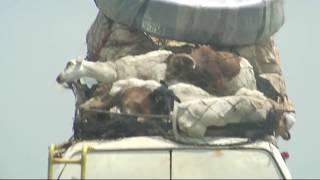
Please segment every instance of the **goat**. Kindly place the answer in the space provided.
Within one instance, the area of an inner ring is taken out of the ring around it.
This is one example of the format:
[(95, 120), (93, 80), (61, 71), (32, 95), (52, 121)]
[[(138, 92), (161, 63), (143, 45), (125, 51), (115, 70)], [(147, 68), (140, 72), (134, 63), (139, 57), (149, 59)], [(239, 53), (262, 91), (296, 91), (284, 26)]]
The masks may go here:
[(110, 61), (104, 62), (92, 62), (86, 61), (82, 59), (73, 59), (68, 62), (63, 72), (59, 74), (57, 78), (57, 82), (61, 84), (64, 83), (68, 83), (79, 79), (83, 77), (91, 77), (95, 79), (100, 82), (104, 82), (110, 84), (117, 80), (124, 79), (129, 77), (133, 77), (141, 79), (153, 79), (158, 81), (164, 78), (165, 67), (165, 62), (168, 56), (172, 54), (170, 51), (161, 50), (157, 51), (152, 51), (148, 53), (142, 55), (132, 56), (126, 56), (121, 58), (114, 62)]
[[(254, 74), (253, 68), (247, 60), (232, 53), (224, 51), (218, 51), (208, 46), (200, 46), (192, 49), (191, 55), (185, 54), (175, 54), (172, 59), (170, 64), (167, 69), (166, 79), (171, 85), (174, 80), (191, 84), (195, 85), (199, 87), (213, 95), (218, 95), (223, 96), (234, 95), (239, 89), (244, 88), (255, 90), (256, 88), (256, 80)], [(172, 75), (168, 74), (172, 72)]]
[(263, 92), (257, 90), (253, 91), (251, 91), (245, 88), (241, 88), (235, 95), (239, 96), (243, 95), (257, 98), (265, 101), (271, 103), (274, 107), (274, 109), (271, 109), (267, 115), (267, 121), (272, 122), (272, 125), (271, 130), (274, 131), (275, 137), (279, 137), (280, 136), (285, 140), (289, 140), (291, 137), (289, 130), (292, 128), (295, 123), (296, 120), (294, 111), (286, 110), (285, 110), (276, 102), (272, 99), (266, 96), (265, 96)]
[(91, 77), (101, 82), (106, 82), (108, 83), (113, 81), (116, 79), (117, 75), (114, 69), (104, 63), (86, 61), (82, 59), (78, 58), (77, 59), (73, 59), (67, 62), (66, 67), (65, 65), (64, 71), (57, 76), (56, 80), (59, 84), (70, 83), (74, 81), (78, 80), (83, 77)]
[(201, 88), (191, 84), (185, 83), (176, 83), (178, 84), (170, 85), (169, 88), (171, 90), (178, 96), (182, 103), (183, 102), (190, 101), (198, 99), (203, 99), (211, 97), (215, 97)]
[(222, 95), (231, 95), (225, 93), (226, 87), (226, 81), (234, 77), (239, 74), (241, 68), (240, 65), (240, 57), (228, 52), (217, 51), (207, 46), (200, 46), (200, 47), (192, 51), (191, 55), (194, 60), (196, 64), (195, 74), (194, 77), (197, 82), (193, 83), (212, 93)]
[[(168, 114), (173, 108), (173, 98), (177, 102), (195, 100), (195, 99), (212, 97), (210, 94), (200, 88), (190, 84), (184, 83), (179, 83), (169, 86), (163, 81), (157, 82), (153, 80), (144, 80), (133, 78), (123, 80), (119, 80), (114, 83), (106, 98), (102, 99), (94, 99), (81, 105), (82, 109), (83, 108), (89, 109), (98, 105), (102, 109), (109, 109), (115, 106), (119, 107), (122, 112), (126, 112), (148, 114), (152, 113), (159, 114)], [(136, 106), (143, 106), (143, 108), (135, 107)]]
[(243, 87), (250, 89), (256, 89), (256, 83), (252, 67), (247, 60), (226, 52), (219, 52), (207, 47), (201, 47), (194, 50), (191, 55), (185, 54), (174, 54), (170, 51), (162, 50), (152, 51), (143, 55), (131, 56), (126, 56), (114, 62), (110, 61), (106, 62), (90, 62), (82, 60), (72, 60), (68, 62), (64, 71), (58, 75), (57, 82), (61, 84), (71, 82), (83, 77), (87, 76), (108, 84), (111, 86), (113, 82), (131, 77), (146, 80), (152, 80), (159, 81), (163, 79), (170, 85), (180, 82), (189, 83), (198, 86), (212, 94), (228, 95), (232, 95), (239, 89)]
[(277, 137), (281, 136), (284, 140), (289, 140), (291, 139), (291, 135), (289, 131), (293, 126), (296, 120), (295, 117), (295, 113), (291, 112), (282, 112), (280, 115), (280, 116), (277, 121), (275, 128), (275, 136)]
[(65, 67), (64, 71), (59, 74), (56, 80), (59, 84), (69, 83), (79, 79), (83, 77), (90, 77), (96, 79), (97, 81), (106, 83), (110, 85), (115, 81), (132, 77), (145, 80), (151, 79), (157, 81), (164, 79), (170, 83), (171, 80), (181, 77), (182, 81), (187, 81), (186, 77), (188, 76), (194, 67), (194, 63), (192, 59), (189, 55), (185, 54), (174, 54), (170, 51), (162, 50), (152, 51), (148, 53), (142, 55), (132, 56), (126, 56), (117, 60), (114, 62), (110, 61), (106, 62), (92, 62), (86, 61), (82, 59), (74, 59), (69, 61)]
[(160, 84), (154, 81), (145, 81), (137, 79), (132, 78), (127, 80), (122, 80), (118, 82), (115, 82), (110, 92), (110, 98), (105, 101), (106, 108), (109, 109), (115, 106), (119, 107), (121, 111), (127, 113), (150, 114), (155, 114), (168, 115), (173, 109), (174, 104), (174, 100), (181, 102), (179, 98), (176, 96), (172, 90), (169, 90), (167, 85), (164, 81), (160, 81)]
[(152, 92), (151, 90), (145, 87), (131, 87), (120, 93), (115, 95), (106, 102), (107, 104), (106, 108), (109, 109), (115, 106), (119, 108), (121, 112), (125, 113), (142, 114), (153, 114), (152, 109), (152, 105), (153, 105), (150, 100), (149, 97)]
[[(81, 105), (81, 108), (88, 109), (96, 108), (97, 109), (109, 109), (117, 103), (121, 101), (121, 95), (127, 94), (125, 92), (126, 91), (130, 92), (128, 94), (131, 94), (131, 92), (138, 91), (137, 88), (138, 87), (142, 89), (141, 91), (145, 92), (147, 90), (143, 90), (146, 89), (151, 92), (155, 89), (161, 85), (157, 82), (152, 80), (142, 80), (134, 78), (131, 78), (123, 80), (119, 80), (113, 83), (112, 87), (108, 89), (106, 88), (102, 88), (102, 90), (106, 90), (106, 92), (102, 92), (95, 97), (93, 97)], [(133, 88), (135, 88), (132, 90), (128, 90), (128, 89)], [(107, 83), (99, 83), (104, 85)]]
[(168, 89), (168, 85), (164, 82), (166, 81), (161, 80), (160, 82), (161, 86), (154, 90), (150, 95), (151, 100), (154, 104), (154, 106), (152, 106), (153, 112), (155, 112), (159, 114), (162, 114), (169, 115), (172, 110), (173, 112), (174, 106), (174, 101), (177, 101), (179, 104), (181, 101), (175, 94), (173, 90)]

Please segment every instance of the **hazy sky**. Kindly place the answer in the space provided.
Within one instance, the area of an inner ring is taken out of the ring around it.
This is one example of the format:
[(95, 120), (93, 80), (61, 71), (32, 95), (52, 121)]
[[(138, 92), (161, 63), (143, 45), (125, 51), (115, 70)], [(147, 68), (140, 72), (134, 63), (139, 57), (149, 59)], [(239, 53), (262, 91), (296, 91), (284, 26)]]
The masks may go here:
[[(96, 16), (97, 10), (93, 0), (53, 0), (49, 1), (37, 0), (30, 1), (22, 0), (2, 0), (0, 8), (0, 41), (0, 49), (1, 55), (0, 60), (1, 76), (0, 110), (1, 114), (0, 137), (1, 146), (0, 155), (0, 178), (46, 178), (48, 146), (52, 143), (59, 143), (70, 137), (72, 133), (72, 121), (74, 106), (74, 98), (72, 92), (61, 89), (55, 82), (56, 76), (63, 68), (68, 59), (78, 56), (84, 56), (86, 51), (85, 40), (86, 32)], [(291, 133), (292, 137), (291, 141), (281, 141), (280, 145), (282, 151), (290, 152), (290, 158), (287, 163), (294, 178), (320, 178), (319, 167), (320, 159), (319, 150), (320, 146), (319, 135), (319, 104), (320, 98), (319, 71), (320, 60), (317, 55), (318, 50), (320, 26), (319, 20), (320, 14), (320, 0), (286, 0), (286, 23), (276, 36), (276, 41), (280, 51), (281, 62), (288, 89), (289, 97), (294, 101), (297, 112), (297, 122)]]

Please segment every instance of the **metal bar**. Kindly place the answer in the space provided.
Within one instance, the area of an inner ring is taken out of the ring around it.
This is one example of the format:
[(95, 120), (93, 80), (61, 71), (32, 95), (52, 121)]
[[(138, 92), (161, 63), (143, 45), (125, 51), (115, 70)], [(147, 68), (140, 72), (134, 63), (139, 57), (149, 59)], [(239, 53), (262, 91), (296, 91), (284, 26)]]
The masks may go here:
[(99, 113), (115, 115), (130, 116), (138, 117), (155, 118), (169, 118), (169, 115), (152, 114), (147, 114), (131, 113), (122, 113), (110, 112), (105, 110), (97, 109), (93, 109), (81, 108), (82, 110), (94, 112)]
[[(48, 166), (48, 179), (53, 179), (53, 165), (56, 164), (64, 164), (62, 163), (69, 164), (77, 164), (81, 165), (81, 177), (85, 177), (86, 173), (86, 156), (88, 147), (85, 144), (86, 148), (85, 146), (82, 151), (82, 155), (81, 159), (75, 160), (59, 158), (54, 158), (55, 150), (63, 149), (61, 148), (64, 146), (60, 145), (51, 144), (49, 148)], [(84, 175), (83, 173), (84, 171)]]
[(53, 177), (53, 169), (54, 157), (55, 145), (53, 144), (51, 144), (49, 148), (49, 152), (48, 163), (48, 179), (52, 179)]
[[(199, 149), (208, 150), (215, 149), (213, 150), (220, 149), (227, 149), (225, 150), (234, 149), (231, 147), (224, 147), (220, 148), (212, 147), (200, 146), (196, 146), (194, 147), (174, 147), (166, 148), (168, 147), (160, 148), (162, 147), (158, 148), (124, 148), (106, 149), (93, 149), (89, 152), (119, 152), (134, 151), (132, 152), (139, 151), (162, 151), (179, 150), (190, 150)], [(241, 148), (236, 148), (239, 149)], [(247, 148), (242, 148), (245, 149)]]
[(89, 149), (88, 145), (84, 144), (86, 145), (83, 145), (82, 149), (81, 158), (81, 179), (85, 179), (86, 178), (87, 166), (86, 167), (87, 161), (87, 154)]
[(172, 149), (169, 150), (170, 156), (170, 180), (172, 180)]
[(59, 164), (63, 163), (72, 164), (80, 164), (81, 163), (81, 159), (79, 160), (75, 160), (63, 159), (57, 158), (59, 159), (55, 158), (53, 162)]

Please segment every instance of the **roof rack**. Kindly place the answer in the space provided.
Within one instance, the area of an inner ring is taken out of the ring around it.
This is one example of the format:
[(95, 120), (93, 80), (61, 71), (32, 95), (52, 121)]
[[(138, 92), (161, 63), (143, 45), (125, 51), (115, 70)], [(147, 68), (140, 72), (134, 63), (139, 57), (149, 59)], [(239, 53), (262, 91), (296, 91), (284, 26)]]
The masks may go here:
[[(106, 110), (96, 109), (83, 109), (78, 106), (89, 98), (84, 96), (86, 95), (90, 89), (82, 86), (87, 86), (79, 81), (74, 83), (70, 86), (73, 91), (76, 98), (76, 102), (73, 128), (74, 132), (74, 136), (75, 141), (105, 139), (113, 139), (136, 136), (161, 136), (182, 143), (204, 145), (209, 141), (205, 138), (201, 139), (184, 136), (183, 132), (180, 131), (175, 118), (171, 115), (161, 115), (131, 114), (115, 112), (111, 112)], [(243, 137), (251, 139), (258, 139), (266, 135), (273, 135), (268, 125), (262, 124), (246, 124), (244, 123), (239, 125), (230, 125), (223, 127), (214, 127), (212, 130), (208, 129), (207, 138), (217, 137)], [(141, 118), (147, 118), (148, 120), (140, 122)], [(246, 136), (250, 130), (251, 134), (249, 138)]]

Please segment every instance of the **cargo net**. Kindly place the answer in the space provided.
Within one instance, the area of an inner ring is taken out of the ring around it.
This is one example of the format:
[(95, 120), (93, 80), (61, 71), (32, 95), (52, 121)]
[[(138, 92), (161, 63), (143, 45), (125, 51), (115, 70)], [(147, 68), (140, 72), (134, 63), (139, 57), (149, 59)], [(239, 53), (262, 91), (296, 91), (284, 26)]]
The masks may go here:
[(135, 136), (168, 136), (168, 132), (170, 128), (169, 116), (161, 115), (156, 115), (134, 114), (115, 112), (105, 110), (97, 109), (83, 109), (79, 107), (80, 103), (87, 101), (90, 95), (95, 88), (88, 88), (87, 85), (78, 81), (72, 84), (72, 89), (75, 95), (76, 100), (73, 129), (74, 131), (74, 139), (77, 140), (104, 139), (112, 139)]
[[(219, 137), (233, 137), (248, 138), (250, 141), (263, 138), (269, 140), (268, 138), (275, 135), (275, 130), (278, 126), (278, 120), (283, 112), (275, 109), (271, 104), (264, 102), (265, 98), (260, 99), (256, 97), (251, 100), (248, 94), (236, 96), (230, 96), (223, 98), (211, 98), (203, 99), (189, 103), (182, 103), (175, 107), (175, 110), (168, 115), (123, 113), (116, 110), (104, 110), (92, 108), (90, 109), (80, 108), (80, 105), (91, 97), (95, 87), (90, 88), (85, 84), (78, 81), (70, 85), (74, 93), (76, 100), (73, 129), (74, 133), (73, 140), (77, 141), (99, 139), (103, 140), (137, 136), (161, 136), (165, 138), (181, 142), (187, 143), (206, 144), (206, 138)], [(264, 107), (258, 107), (259, 105)]]
[[(111, 139), (135, 136), (161, 136), (185, 142), (198, 142), (207, 138), (216, 137), (245, 137), (251, 139), (263, 138), (270, 135), (276, 137), (280, 136), (284, 139), (290, 139), (289, 131), (295, 122), (294, 109), (288, 99), (284, 80), (281, 74), (278, 52), (274, 45), (273, 41), (270, 39), (262, 43), (250, 46), (230, 49), (216, 49), (210, 46), (201, 46), (182, 42), (166, 41), (154, 49), (146, 49), (142, 52), (136, 53), (123, 53), (121, 57), (115, 56), (93, 62), (82, 59), (74, 59), (69, 61), (64, 70), (57, 78), (58, 83), (68, 85), (73, 91), (76, 97), (76, 104), (73, 127), (75, 140), (102, 139)], [(119, 54), (114, 48), (124, 49), (126, 48), (110, 46), (103, 47), (101, 57), (114, 54)], [(82, 81), (83, 77), (90, 77), (100, 82), (90, 88)], [(149, 101), (142, 100), (141, 94), (148, 94)], [(158, 99), (158, 97), (165, 92), (166, 96)], [(169, 98), (163, 102), (160, 101)]]

